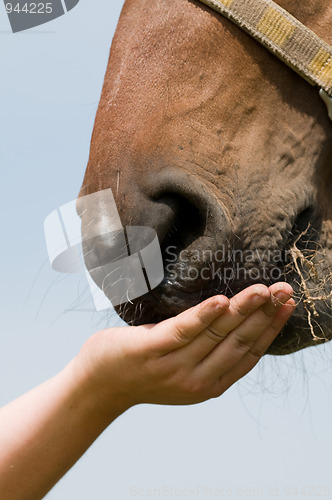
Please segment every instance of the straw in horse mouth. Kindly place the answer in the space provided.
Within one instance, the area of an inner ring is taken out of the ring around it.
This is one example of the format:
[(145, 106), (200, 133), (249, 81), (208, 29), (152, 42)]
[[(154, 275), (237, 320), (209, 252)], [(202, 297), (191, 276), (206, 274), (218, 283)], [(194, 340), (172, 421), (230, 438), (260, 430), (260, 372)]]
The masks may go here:
[[(329, 268), (325, 270), (324, 279), (319, 277), (319, 273), (317, 267), (319, 264), (323, 265), (328, 259), (324, 259), (325, 251), (321, 246), (316, 243), (316, 249), (307, 251), (305, 255), (303, 250), (300, 249), (298, 244), (301, 239), (303, 239), (310, 229), (310, 224), (306, 229), (296, 238), (290, 250), (289, 254), (292, 260), (286, 268), (286, 275), (289, 273), (295, 273), (298, 278), (297, 284), (298, 286), (298, 292), (293, 296), (297, 303), (302, 303), (307, 314), (308, 323), (313, 340), (318, 341), (329, 341), (321, 326), (322, 337), (316, 335), (314, 330), (313, 321), (319, 326), (320, 313), (317, 311), (316, 302), (323, 302), (329, 310), (332, 306), (332, 270)], [(322, 254), (322, 258), (319, 262), (315, 262), (318, 254), (318, 250)]]

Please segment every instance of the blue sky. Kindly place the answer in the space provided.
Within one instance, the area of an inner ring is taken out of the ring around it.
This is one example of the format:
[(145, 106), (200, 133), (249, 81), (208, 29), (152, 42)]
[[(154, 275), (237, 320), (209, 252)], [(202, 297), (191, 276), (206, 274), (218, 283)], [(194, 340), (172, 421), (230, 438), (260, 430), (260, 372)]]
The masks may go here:
[[(123, 2), (119, 0), (91, 2), (81, 0), (78, 6), (65, 16), (33, 30), (12, 35), (4, 7), (0, 7), (1, 109), (0, 122), (2, 235), (0, 264), (2, 281), (0, 352), (0, 403), (4, 404), (59, 371), (77, 352), (85, 340), (99, 328), (113, 325), (116, 319), (115, 315), (95, 312), (88, 294), (84, 276), (57, 275), (49, 266), (43, 232), (44, 219), (53, 210), (76, 197), (82, 181), (88, 157), (90, 139), (112, 38)], [(332, 400), (331, 345), (326, 345), (282, 358), (267, 357), (250, 375), (217, 400), (190, 407), (167, 407), (144, 405), (128, 411), (108, 429), (67, 476), (46, 497), (53, 500), (101, 500), (141, 498), (285, 498), (296, 499), (314, 496), (329, 498), (332, 494), (330, 463)]]

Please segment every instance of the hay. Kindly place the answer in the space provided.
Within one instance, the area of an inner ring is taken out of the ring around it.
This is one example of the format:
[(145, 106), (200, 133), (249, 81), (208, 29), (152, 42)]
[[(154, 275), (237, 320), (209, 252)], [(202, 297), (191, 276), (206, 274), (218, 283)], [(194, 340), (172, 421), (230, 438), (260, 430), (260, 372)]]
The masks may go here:
[[(313, 340), (319, 342), (327, 342), (328, 339), (319, 323), (320, 314), (317, 309), (317, 302), (324, 302), (327, 307), (331, 308), (332, 292), (326, 290), (331, 290), (332, 278), (332, 273), (330, 268), (326, 269), (327, 263), (326, 255), (324, 250), (317, 242), (314, 251), (307, 248), (300, 250), (299, 245), (300, 241), (303, 245), (303, 240), (311, 228), (310, 223), (307, 228), (297, 237), (289, 251), (290, 261), (287, 267), (286, 273), (295, 272), (299, 279), (298, 283), (299, 291), (294, 297), (297, 302), (302, 304), (306, 311), (310, 330)], [(322, 337), (316, 335), (313, 322), (317, 326), (322, 333)], [(324, 272), (319, 275), (318, 268), (323, 268)], [(322, 274), (326, 277), (322, 278)]]

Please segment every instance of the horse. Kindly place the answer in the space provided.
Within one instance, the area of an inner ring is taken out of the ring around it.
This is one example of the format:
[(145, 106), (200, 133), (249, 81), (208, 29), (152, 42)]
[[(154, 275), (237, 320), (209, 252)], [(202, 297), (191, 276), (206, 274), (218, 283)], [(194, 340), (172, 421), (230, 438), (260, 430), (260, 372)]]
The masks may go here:
[[(112, 188), (123, 226), (149, 226), (157, 232), (165, 265), (165, 276), (159, 286), (143, 296), (118, 308), (118, 312), (127, 323), (135, 325), (160, 321), (176, 314), (215, 294), (224, 294), (230, 297), (253, 283), (271, 284), (277, 281), (287, 281), (293, 286), (298, 305), (296, 311), (269, 349), (268, 354), (287, 354), (332, 339), (331, 301), (332, 227), (332, 204), (330, 198), (332, 183), (332, 125), (317, 91), (241, 29), (198, 0), (126, 0), (114, 36), (92, 137), (89, 157), (80, 196)], [(278, 0), (279, 4), (328, 43), (332, 44), (332, 6), (328, 0)], [(100, 265), (106, 262), (112, 251), (112, 239), (102, 236), (95, 243)], [(101, 226), (106, 216), (101, 205), (95, 212)], [(88, 270), (92, 267), (87, 246), (85, 260)], [(82, 215), (82, 225), (89, 224)]]

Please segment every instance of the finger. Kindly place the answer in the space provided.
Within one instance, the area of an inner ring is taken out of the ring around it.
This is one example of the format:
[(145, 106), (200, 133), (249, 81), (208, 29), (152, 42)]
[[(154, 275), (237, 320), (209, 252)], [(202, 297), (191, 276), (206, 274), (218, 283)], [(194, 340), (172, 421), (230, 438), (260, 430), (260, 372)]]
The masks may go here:
[[(272, 299), (272, 306), (270, 309), (273, 316), (274, 314), (273, 309), (273, 305), (279, 304), (278, 303), (278, 294), (283, 293), (288, 293), (291, 297), (293, 294), (293, 290), (291, 286), (289, 284), (285, 283), (277, 283), (269, 287)], [(268, 310), (267, 313), (268, 315)]]
[(254, 351), (256, 342), (263, 334), (270, 325), (274, 323), (275, 317), (277, 313), (290, 298), (290, 293), (278, 292), (277, 296), (277, 301), (273, 299), (256, 311), (251, 315), (229, 334), (227, 338), (210, 353), (202, 362), (201, 372), (203, 377), (219, 377), (235, 366), (239, 362), (241, 361), (248, 352)]
[(262, 357), (266, 352), (268, 348), (278, 335), (293, 313), (296, 307), (295, 299), (290, 299), (278, 312), (277, 314), (265, 331), (262, 336), (258, 338), (253, 347), (252, 351), (248, 353), (250, 357), (251, 356), (256, 354), (258, 357)]
[(261, 333), (265, 331), (268, 326), (273, 323), (275, 317), (280, 309), (290, 300), (292, 294), (292, 290), (289, 286), (290, 291), (286, 292), (284, 291), (280, 291), (273, 296), (271, 296), (271, 300), (255, 312), (243, 322), (233, 331), (233, 344), (246, 345), (248, 344), (249, 348), (256, 343)]
[(242, 378), (254, 368), (278, 334), (285, 325), (296, 308), (295, 301), (292, 299), (283, 306), (276, 316), (274, 320), (264, 333), (258, 340), (251, 351), (250, 350), (239, 363), (219, 378), (216, 391), (219, 396), (238, 380)]
[(198, 335), (203, 331), (210, 327), (211, 323), (224, 314), (227, 310), (229, 306), (229, 300), (224, 296), (220, 295), (211, 298), (190, 309), (185, 311), (177, 316), (164, 321), (158, 324), (153, 327), (153, 335), (151, 339), (154, 344), (155, 349), (162, 355), (174, 350), (178, 349), (190, 343)]
[(271, 298), (270, 290), (265, 285), (253, 285), (243, 290), (230, 299), (230, 305), (229, 309), (224, 317), (216, 319), (211, 326), (216, 331), (225, 331), (228, 333), (238, 326), (244, 321), (256, 310), (264, 304), (269, 302)]
[(223, 341), (232, 330), (240, 324), (254, 311), (270, 300), (270, 292), (268, 288), (263, 285), (255, 285), (244, 290), (230, 300), (231, 307), (226, 310), (223, 315), (216, 319), (190, 343), (190, 346), (186, 346), (186, 355), (191, 359), (193, 364), (196, 364), (204, 359), (219, 343)]

